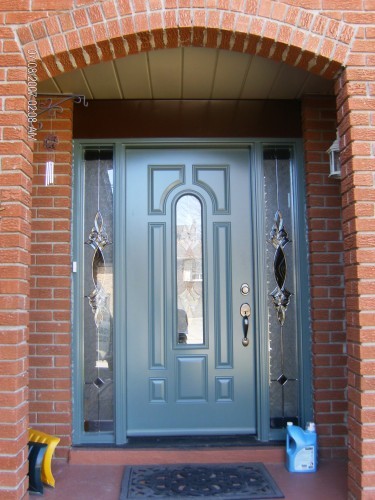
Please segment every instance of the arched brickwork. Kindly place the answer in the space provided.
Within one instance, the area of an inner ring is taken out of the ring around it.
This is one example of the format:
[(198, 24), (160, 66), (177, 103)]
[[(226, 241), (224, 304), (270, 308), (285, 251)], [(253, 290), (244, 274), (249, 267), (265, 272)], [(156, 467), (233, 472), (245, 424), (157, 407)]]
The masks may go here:
[[(338, 121), (341, 140), (343, 169), (342, 193), (345, 246), (345, 273), (347, 304), (347, 329), (349, 364), (349, 484), (352, 498), (372, 498), (375, 488), (373, 459), (375, 408), (373, 396), (374, 351), (375, 339), (374, 316), (375, 303), (374, 206), (374, 106), (375, 55), (373, 26), (375, 14), (362, 6), (363, 2), (341, 2), (334, 0), (288, 0), (275, 2), (270, 0), (228, 1), (222, 0), (154, 0), (134, 0), (131, 5), (127, 0), (60, 0), (59, 11), (54, 11), (54, 2), (39, 0), (33, 2), (34, 11), (29, 11), (29, 2), (19, 0), (16, 11), (6, 12), (6, 1), (1, 10), (2, 66), (10, 69), (0, 71), (3, 81), (4, 117), (0, 123), (3, 138), (0, 178), (2, 209), (0, 227), (4, 237), (1, 241), (2, 262), (1, 293), (11, 297), (1, 301), (1, 315), (7, 328), (1, 331), (1, 344), (7, 348), (6, 368), (2, 368), (2, 376), (12, 381), (17, 398), (3, 397), (4, 405), (10, 410), (3, 412), (3, 419), (9, 414), (9, 426), (4, 425), (0, 439), (8, 442), (10, 428), (19, 448), (12, 450), (12, 463), (7, 460), (3, 468), (10, 471), (1, 475), (4, 498), (22, 498), (25, 489), (27, 405), (27, 357), (26, 346), (28, 319), (27, 286), (29, 257), (30, 215), (31, 144), (27, 141), (25, 112), (26, 80), (25, 61), (28, 49), (35, 49), (39, 55), (39, 78), (43, 80), (67, 71), (143, 51), (189, 45), (221, 48), (269, 57), (332, 79), (340, 75), (336, 84)], [(12, 121), (6, 121), (12, 112)]]
[(235, 50), (274, 59), (312, 72), (327, 78), (335, 78), (346, 61), (355, 31), (353, 27), (324, 15), (280, 2), (276, 5), (271, 1), (248, 2), (244, 10), (235, 4), (230, 10), (224, 2), (215, 8), (205, 8), (198, 2), (193, 7), (182, 1), (179, 6), (172, 2), (170, 8), (162, 8), (161, 2), (138, 1), (131, 7), (130, 3), (111, 0), (56, 15), (19, 28), (17, 32), (25, 53), (31, 49), (36, 50), (40, 58), (39, 79), (43, 80), (59, 74), (89, 65), (144, 51), (182, 46), (195, 46)]

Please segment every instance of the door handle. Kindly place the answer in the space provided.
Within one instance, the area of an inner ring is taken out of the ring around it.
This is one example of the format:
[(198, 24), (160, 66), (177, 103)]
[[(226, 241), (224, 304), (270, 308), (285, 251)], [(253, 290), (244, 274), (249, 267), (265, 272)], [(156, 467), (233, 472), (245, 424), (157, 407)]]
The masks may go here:
[(249, 305), (250, 304), (245, 303), (243, 304), (242, 304), (240, 309), (240, 313), (243, 318), (242, 322), (243, 334), (242, 345), (246, 348), (249, 344), (249, 340), (247, 336), (248, 335), (249, 319), (251, 313), (251, 309)]

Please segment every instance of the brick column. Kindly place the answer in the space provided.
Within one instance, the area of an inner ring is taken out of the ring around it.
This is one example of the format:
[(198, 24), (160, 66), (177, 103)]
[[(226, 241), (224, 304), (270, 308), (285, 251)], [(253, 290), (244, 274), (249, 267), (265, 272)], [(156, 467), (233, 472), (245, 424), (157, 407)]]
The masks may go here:
[(375, 92), (373, 81), (373, 70), (354, 68), (345, 71), (336, 85), (339, 107), (338, 114), (341, 144), (344, 237), (345, 243), (345, 273), (347, 304), (346, 318), (347, 322), (348, 355), (349, 449), (349, 480), (350, 498), (373, 499), (375, 495), (375, 424), (375, 312), (375, 230), (374, 141), (375, 137), (373, 112), (374, 98), (368, 95)]
[(12, 30), (3, 26), (0, 35), (1, 66), (0, 71), (0, 143), (0, 408), (0, 496), (2, 500), (20, 499), (25, 495), (28, 485), (26, 477), (28, 470), (27, 456), (28, 426), (28, 332), (30, 221), (30, 205), (32, 144), (27, 143), (26, 100), (26, 75), (25, 62), (13, 37)]
[[(50, 434), (57, 435), (62, 439), (55, 452), (56, 457), (67, 458), (71, 440), (71, 307), (71, 219), (72, 179), (72, 101), (68, 101), (63, 104), (63, 112), (51, 118), (48, 113), (40, 114), (40, 123), (44, 126), (38, 134), (34, 157), (33, 200), (32, 221), (30, 331), (30, 425)], [(45, 162), (52, 159), (55, 163), (55, 176), (53, 185), (45, 186)], [(44, 145), (44, 138), (51, 133), (57, 136), (58, 142), (55, 152), (49, 152)]]
[(305, 159), (307, 208), (310, 272), (313, 366), (314, 411), (319, 441), (319, 450), (321, 458), (341, 458), (347, 456), (346, 443), (347, 430), (346, 423), (347, 401), (346, 388), (347, 384), (344, 285), (344, 274), (341, 209), (340, 180), (329, 178), (329, 158), (326, 152), (336, 136), (336, 104), (334, 98), (308, 97), (303, 100), (303, 128)]
[(5, 15), (0, 13), (0, 94), (0, 242), (0, 444), (0, 498), (7, 500), (20, 499), (26, 494), (28, 485), (26, 476), (28, 471), (27, 454), (28, 428), (28, 323), (29, 291), (30, 207), (32, 144), (27, 141), (26, 100), (26, 71), (25, 62), (11, 29), (5, 26)]

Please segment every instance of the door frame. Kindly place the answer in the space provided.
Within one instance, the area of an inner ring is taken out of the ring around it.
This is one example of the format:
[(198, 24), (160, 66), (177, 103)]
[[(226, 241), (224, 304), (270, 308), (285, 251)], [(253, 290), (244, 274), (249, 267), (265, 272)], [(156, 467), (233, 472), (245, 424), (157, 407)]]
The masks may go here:
[[(122, 334), (126, 320), (123, 304), (126, 303), (126, 290), (121, 284), (126, 256), (125, 245), (125, 216), (122, 212), (120, 193), (125, 192), (126, 184), (125, 169), (115, 165), (125, 165), (125, 151), (127, 147), (148, 148), (158, 148), (179, 147), (183, 148), (218, 147), (250, 147), (250, 180), (252, 196), (251, 203), (251, 222), (255, 234), (265, 234), (269, 231), (264, 225), (264, 206), (258, 202), (263, 199), (262, 159), (263, 147), (291, 146), (294, 152), (292, 181), (294, 197), (292, 208), (294, 224), (293, 231), (294, 237), (293, 246), (296, 264), (295, 275), (295, 288), (303, 291), (297, 304), (297, 326), (299, 334), (299, 347), (298, 352), (300, 369), (299, 401), (302, 424), (312, 419), (312, 386), (308, 275), (301, 270), (308, 269), (306, 212), (305, 205), (305, 178), (303, 164), (303, 143), (301, 139), (214, 139), (154, 139), (74, 140), (72, 230), (73, 291), (72, 354), (73, 364), (72, 371), (74, 395), (73, 400), (73, 445), (88, 444), (105, 444), (122, 445), (127, 443), (126, 400), (127, 370), (123, 355), (126, 351), (126, 335)], [(83, 427), (83, 399), (82, 376), (83, 356), (83, 249), (84, 245), (83, 222), (83, 171), (81, 167), (85, 146), (113, 146), (114, 182), (114, 246), (114, 314), (113, 331), (114, 353), (114, 432), (86, 433)], [(253, 261), (254, 282), (258, 283), (258, 292), (252, 299), (254, 304), (253, 321), (255, 349), (257, 440), (265, 442), (284, 438), (283, 430), (269, 428), (269, 349), (267, 336), (258, 334), (266, 330), (267, 305), (266, 300), (266, 279), (259, 271), (265, 268), (265, 254), (261, 238), (254, 238)]]

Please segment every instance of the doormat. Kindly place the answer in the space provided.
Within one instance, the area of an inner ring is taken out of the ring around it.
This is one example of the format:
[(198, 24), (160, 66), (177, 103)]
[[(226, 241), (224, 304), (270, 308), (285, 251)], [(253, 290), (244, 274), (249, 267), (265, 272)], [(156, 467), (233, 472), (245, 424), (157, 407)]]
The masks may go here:
[(242, 463), (240, 464), (195, 464), (126, 466), (122, 484), (120, 500), (139, 498), (169, 499), (174, 498), (184, 498), (188, 499), (202, 497), (206, 499), (224, 499), (228, 500), (285, 498), (284, 496), (262, 463)]

